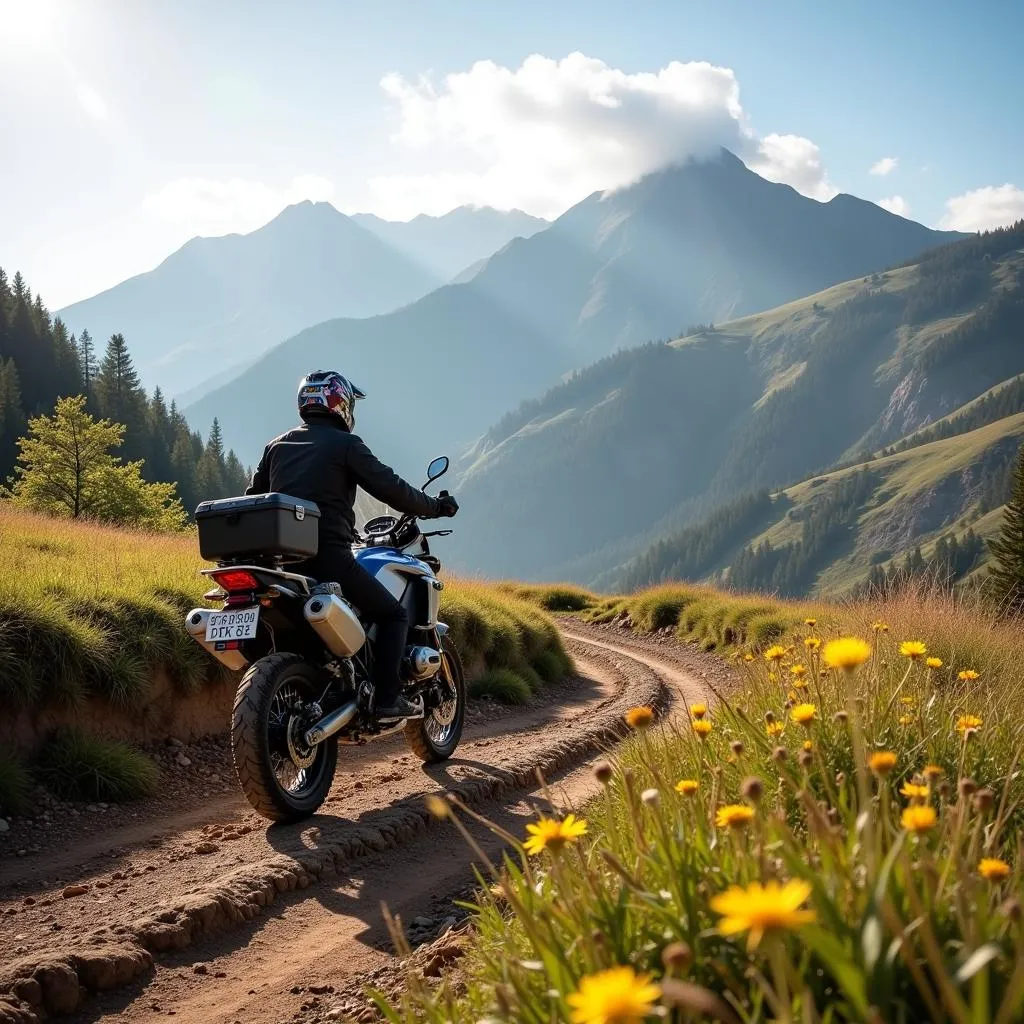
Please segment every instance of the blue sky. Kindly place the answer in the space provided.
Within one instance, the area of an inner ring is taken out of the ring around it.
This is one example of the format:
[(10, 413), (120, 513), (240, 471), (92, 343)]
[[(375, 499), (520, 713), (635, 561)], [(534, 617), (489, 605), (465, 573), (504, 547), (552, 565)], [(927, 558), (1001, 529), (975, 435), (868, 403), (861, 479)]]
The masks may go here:
[[(0, 134), (5, 152), (0, 164), (0, 266), (21, 270), (53, 309), (153, 266), (191, 235), (253, 229), (296, 198), (326, 198), (345, 211), (367, 209), (398, 219), (468, 201), (520, 206), (551, 217), (594, 188), (620, 184), (665, 160), (700, 154), (721, 143), (737, 147), (751, 166), (822, 200), (838, 190), (860, 195), (929, 224), (978, 228), (1024, 213), (1024, 80), (1018, 46), (1024, 35), (1024, 4), (745, 2), (538, 3), (444, 2), (270, 2), (266, 0), (0, 0)], [(884, 176), (869, 170), (886, 156), (897, 162)]]

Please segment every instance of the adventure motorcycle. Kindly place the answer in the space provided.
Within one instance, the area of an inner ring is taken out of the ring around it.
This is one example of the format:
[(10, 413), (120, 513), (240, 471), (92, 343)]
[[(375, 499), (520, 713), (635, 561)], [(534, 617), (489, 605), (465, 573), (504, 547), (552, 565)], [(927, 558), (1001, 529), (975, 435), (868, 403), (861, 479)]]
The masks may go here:
[[(286, 571), (284, 564), (316, 555), (319, 509), (313, 504), (280, 493), (203, 502), (196, 510), (201, 555), (218, 567), (202, 571), (218, 585), (204, 597), (222, 602), (220, 609), (196, 608), (186, 616), (186, 631), (229, 670), (245, 670), (235, 697), (231, 733), (234, 761), (240, 785), (253, 808), (273, 821), (295, 821), (315, 813), (327, 797), (336, 769), (339, 742), (359, 743), (403, 730), (410, 749), (426, 763), (449, 759), (461, 739), (466, 699), (462, 664), (444, 623), (439, 621), (440, 561), (430, 553), (428, 537), (450, 535), (451, 529), (423, 533), (415, 516), (382, 516), (369, 521), (353, 550), (356, 560), (405, 606), (411, 626), (401, 672), (403, 692), (423, 716), (379, 724), (372, 711), (372, 674), (375, 628), (367, 626), (336, 585)], [(447, 456), (431, 461), (424, 489), (449, 469)]]

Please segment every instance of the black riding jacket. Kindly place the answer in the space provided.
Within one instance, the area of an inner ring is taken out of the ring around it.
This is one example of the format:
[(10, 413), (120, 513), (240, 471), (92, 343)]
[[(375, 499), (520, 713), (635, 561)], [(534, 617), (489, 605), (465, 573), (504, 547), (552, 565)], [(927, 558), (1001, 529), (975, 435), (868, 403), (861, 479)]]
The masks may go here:
[(277, 492), (315, 502), (322, 513), (319, 523), (320, 548), (351, 545), (355, 538), (355, 503), (357, 486), (397, 511), (427, 517), (438, 516), (438, 501), (400, 478), (392, 469), (379, 461), (359, 437), (349, 432), (336, 417), (316, 416), (267, 443), (246, 494)]

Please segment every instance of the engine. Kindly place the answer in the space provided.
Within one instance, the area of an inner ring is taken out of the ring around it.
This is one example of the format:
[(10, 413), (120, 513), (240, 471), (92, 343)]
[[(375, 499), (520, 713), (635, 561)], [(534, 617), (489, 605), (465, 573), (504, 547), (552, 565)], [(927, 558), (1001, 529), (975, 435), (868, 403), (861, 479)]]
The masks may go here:
[(441, 664), (441, 655), (436, 649), (425, 646), (412, 646), (407, 648), (404, 663), (406, 677), (413, 680), (423, 680), (431, 677), (439, 671)]

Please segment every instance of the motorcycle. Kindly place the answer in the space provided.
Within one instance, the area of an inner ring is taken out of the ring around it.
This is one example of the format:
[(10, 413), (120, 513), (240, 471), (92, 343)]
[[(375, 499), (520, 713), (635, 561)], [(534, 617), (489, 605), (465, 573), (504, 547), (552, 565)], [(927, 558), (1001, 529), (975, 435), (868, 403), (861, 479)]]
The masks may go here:
[[(241, 789), (255, 810), (272, 821), (298, 821), (316, 812), (328, 795), (336, 771), (339, 743), (358, 744), (403, 731), (410, 750), (426, 764), (451, 758), (461, 738), (466, 702), (464, 670), (446, 624), (438, 620), (441, 563), (430, 551), (429, 538), (450, 535), (451, 529), (423, 533), (416, 516), (380, 516), (369, 521), (352, 551), (357, 561), (401, 602), (409, 614), (410, 633), (402, 664), (403, 693), (418, 709), (419, 717), (381, 723), (374, 717), (372, 677), (375, 631), (330, 581), (322, 582), (286, 570), (286, 564), (316, 555), (319, 510), (314, 504), (279, 493), (203, 502), (196, 510), (201, 555), (217, 567), (201, 571), (217, 585), (203, 599), (220, 602), (220, 609), (195, 608), (186, 617), (186, 631), (217, 660), (233, 671), (245, 670), (235, 695), (231, 731), (234, 762)], [(450, 468), (447, 456), (430, 462), (424, 490)]]

